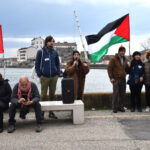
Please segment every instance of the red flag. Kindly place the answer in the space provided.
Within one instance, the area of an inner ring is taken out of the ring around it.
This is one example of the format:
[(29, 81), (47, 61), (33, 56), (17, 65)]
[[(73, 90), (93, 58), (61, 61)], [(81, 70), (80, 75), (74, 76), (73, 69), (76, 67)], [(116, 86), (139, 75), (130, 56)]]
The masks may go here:
[(2, 29), (2, 26), (0, 24), (0, 53), (4, 53), (3, 44)]

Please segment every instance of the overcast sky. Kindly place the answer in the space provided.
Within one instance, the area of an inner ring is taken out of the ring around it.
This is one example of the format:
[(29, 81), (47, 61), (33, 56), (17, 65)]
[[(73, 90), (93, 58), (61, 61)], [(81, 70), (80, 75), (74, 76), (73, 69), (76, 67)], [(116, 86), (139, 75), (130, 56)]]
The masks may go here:
[[(128, 13), (130, 14), (130, 20), (131, 42), (131, 53), (136, 50), (142, 50), (140, 43), (147, 40), (150, 36), (150, 22), (149, 18), (150, 14), (150, 0), (0, 0), (0, 24), (2, 25), (3, 35), (5, 54), (6, 57), (16, 57), (16, 53), (19, 48), (26, 47), (30, 46), (31, 40), (32, 38), (42, 36), (40, 37), (44, 38), (48, 35), (53, 35), (56, 41), (60, 41), (77, 42), (79, 51), (83, 50), (82, 49), (81, 44), (73, 11), (76, 10), (76, 14), (77, 14), (83, 36), (98, 33), (106, 24), (119, 18)], [(109, 49), (109, 54), (115, 54), (119, 48), (116, 46)], [(123, 44), (128, 50), (128, 44)]]

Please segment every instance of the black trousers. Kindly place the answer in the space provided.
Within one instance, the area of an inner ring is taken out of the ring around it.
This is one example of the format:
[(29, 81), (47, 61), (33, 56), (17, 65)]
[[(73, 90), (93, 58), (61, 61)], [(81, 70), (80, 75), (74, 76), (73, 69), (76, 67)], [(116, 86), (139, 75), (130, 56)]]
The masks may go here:
[(4, 111), (5, 111), (9, 108), (7, 107), (0, 107), (0, 128), (3, 128), (3, 115)]
[(150, 108), (150, 85), (145, 85), (146, 96), (145, 94), (146, 98), (146, 102), (147, 106), (149, 106)]
[[(16, 110), (17, 108), (21, 108), (21, 104), (17, 103), (19, 104), (13, 103), (11, 103), (9, 110), (9, 123), (10, 125), (14, 125), (16, 121), (15, 118)], [(42, 122), (41, 107), (40, 103), (39, 102), (35, 102), (35, 103), (26, 107), (31, 108), (33, 108), (35, 111), (36, 120), (37, 124), (41, 124)]]
[(143, 84), (139, 83), (137, 84), (133, 84), (129, 86), (130, 88), (131, 93), (130, 98), (131, 108), (134, 108), (134, 110), (136, 106), (134, 105), (137, 105), (137, 108), (140, 109), (141, 107), (141, 91)]

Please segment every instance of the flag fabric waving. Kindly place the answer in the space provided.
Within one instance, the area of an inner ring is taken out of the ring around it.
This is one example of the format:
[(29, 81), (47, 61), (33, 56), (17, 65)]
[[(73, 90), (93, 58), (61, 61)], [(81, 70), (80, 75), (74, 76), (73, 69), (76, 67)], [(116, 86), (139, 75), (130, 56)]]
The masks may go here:
[(0, 24), (0, 53), (4, 53), (3, 44), (2, 32), (2, 28)]
[(85, 37), (88, 45), (88, 49), (91, 60), (91, 62), (99, 62), (99, 61), (103, 55), (107, 54), (109, 47), (115, 44), (130, 41), (130, 31), (129, 18), (129, 14), (126, 14), (126, 15), (106, 25), (98, 34), (92, 35), (88, 35)]

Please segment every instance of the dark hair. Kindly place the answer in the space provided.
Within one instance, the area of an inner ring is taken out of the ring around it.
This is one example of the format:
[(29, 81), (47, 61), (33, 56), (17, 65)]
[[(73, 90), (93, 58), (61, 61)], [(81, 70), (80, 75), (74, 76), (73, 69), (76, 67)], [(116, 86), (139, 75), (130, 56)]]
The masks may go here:
[(119, 46), (118, 52), (125, 51), (126, 51), (125, 47), (121, 46), (120, 48)]
[(44, 46), (47, 46), (47, 43), (52, 41), (53, 40), (55, 39), (50, 35), (45, 38)]
[(141, 53), (137, 51), (135, 51), (132, 55), (133, 58), (137, 55), (141, 56)]
[(76, 52), (77, 53), (80, 55), (79, 51), (75, 50), (74, 52), (73, 50), (73, 56)]
[(3, 78), (1, 72), (0, 75), (0, 81), (3, 81)]

